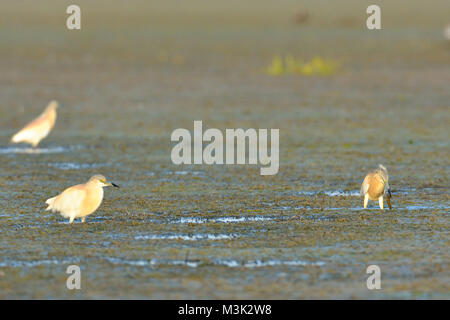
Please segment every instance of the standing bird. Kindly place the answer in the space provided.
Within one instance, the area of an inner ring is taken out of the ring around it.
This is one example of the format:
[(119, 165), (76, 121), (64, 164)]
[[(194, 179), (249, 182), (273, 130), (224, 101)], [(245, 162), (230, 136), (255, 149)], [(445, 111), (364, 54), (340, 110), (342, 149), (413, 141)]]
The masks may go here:
[(119, 188), (119, 186), (111, 182), (107, 182), (105, 177), (101, 175), (93, 175), (85, 184), (81, 184), (70, 187), (65, 190), (58, 196), (46, 200), (46, 204), (48, 204), (46, 211), (50, 210), (53, 212), (59, 212), (64, 217), (70, 219), (68, 223), (72, 223), (75, 218), (82, 217), (81, 222), (85, 222), (85, 217), (93, 213), (100, 205), (103, 199), (104, 192), (103, 191), (103, 187), (112, 186)]
[(367, 206), (368, 200), (378, 200), (380, 209), (383, 210), (383, 197), (386, 192), (387, 196), (386, 198), (389, 209), (391, 209), (390, 198), (392, 197), (388, 181), (389, 177), (386, 168), (382, 165), (380, 163), (378, 168), (374, 170), (369, 172), (366, 176), (361, 186), (360, 193), (361, 196), (364, 196), (364, 208), (368, 207)]
[(54, 126), (57, 117), (56, 110), (58, 107), (58, 103), (55, 101), (51, 101), (41, 115), (29, 123), (21, 130), (12, 137), (11, 142), (14, 143), (19, 143), (23, 142), (31, 144), (35, 149), (40, 141), (47, 136)]

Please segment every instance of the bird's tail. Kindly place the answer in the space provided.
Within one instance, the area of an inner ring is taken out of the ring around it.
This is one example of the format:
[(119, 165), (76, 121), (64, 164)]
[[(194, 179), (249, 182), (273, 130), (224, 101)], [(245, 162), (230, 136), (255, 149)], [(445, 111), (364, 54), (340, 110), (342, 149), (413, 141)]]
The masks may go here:
[(35, 145), (33, 135), (34, 134), (25, 128), (23, 129), (12, 136), (11, 141), (12, 143), (16, 143), (27, 142), (31, 144)]
[(12, 143), (18, 143), (22, 141), (22, 139), (21, 132), (18, 133), (14, 134), (16, 135), (13, 135), (10, 141)]
[(54, 198), (51, 198), (47, 200), (46, 199), (46, 203), (48, 206), (46, 209), (46, 211), (52, 210), (54, 209), (53, 205), (56, 198), (57, 197), (52, 197)]

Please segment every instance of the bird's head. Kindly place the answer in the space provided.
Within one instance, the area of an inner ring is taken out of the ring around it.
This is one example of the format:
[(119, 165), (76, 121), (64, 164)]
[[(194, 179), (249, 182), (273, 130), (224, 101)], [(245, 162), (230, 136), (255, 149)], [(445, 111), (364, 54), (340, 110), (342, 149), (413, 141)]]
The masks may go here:
[(391, 204), (391, 199), (392, 197), (390, 189), (388, 187), (387, 191), (387, 195), (386, 199), (388, 206), (390, 210), (392, 209)]
[(384, 185), (384, 192), (387, 194), (388, 204), (391, 209), (390, 200), (392, 197), (392, 196), (388, 180), (389, 180), (389, 178), (386, 167), (385, 167), (381, 164), (379, 164), (379, 166), (378, 171)]
[(107, 179), (102, 175), (95, 175), (90, 178), (89, 183), (93, 183), (103, 188), (104, 187), (112, 186), (118, 188), (120, 187), (116, 184), (112, 182), (107, 181)]
[(55, 100), (51, 101), (48, 105), (47, 104), (46, 111), (56, 110), (59, 106), (59, 103)]
[(390, 189), (389, 183), (386, 176), (380, 175), (384, 185), (384, 192), (387, 193), (388, 197), (390, 198), (392, 197)]
[(386, 167), (381, 164), (378, 165), (378, 169), (385, 177), (387, 181), (388, 173)]

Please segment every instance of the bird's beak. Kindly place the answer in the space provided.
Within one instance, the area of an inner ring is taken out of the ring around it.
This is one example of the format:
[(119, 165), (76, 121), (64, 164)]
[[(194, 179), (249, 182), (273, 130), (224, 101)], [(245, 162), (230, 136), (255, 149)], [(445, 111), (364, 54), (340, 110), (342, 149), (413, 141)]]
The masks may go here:
[(109, 183), (108, 181), (107, 186), (112, 186), (116, 188), (120, 188), (117, 184), (110, 182)]
[(390, 189), (387, 190), (388, 194), (388, 195), (386, 199), (388, 206), (390, 210), (392, 209), (390, 200), (392, 196)]

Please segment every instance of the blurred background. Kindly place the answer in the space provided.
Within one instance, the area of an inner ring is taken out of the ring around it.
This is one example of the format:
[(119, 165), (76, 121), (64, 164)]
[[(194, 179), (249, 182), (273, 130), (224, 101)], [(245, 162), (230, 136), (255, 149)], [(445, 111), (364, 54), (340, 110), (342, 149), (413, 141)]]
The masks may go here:
[[(443, 32), (450, 23), (450, 1), (436, 0), (428, 3), (418, 0), (378, 1), (343, 0), (339, 1), (248, 0), (76, 1), (81, 9), (81, 30), (66, 29), (66, 8), (74, 1), (16, 1), (0, 2), (0, 288), (0, 298), (372, 298), (449, 298), (448, 237), (448, 213), (450, 41)], [(205, 128), (280, 128), (280, 172), (274, 177), (260, 177), (259, 166), (174, 166), (170, 160), (170, 133), (177, 128), (193, 129), (193, 120), (202, 120)], [(71, 185), (83, 182), (93, 173), (101, 173), (123, 187), (119, 192), (107, 189), (103, 206), (83, 224), (68, 226), (58, 214), (44, 213), (44, 200)], [(41, 145), (41, 154), (26, 154), (8, 145), (10, 137), (43, 109), (52, 98), (61, 102), (56, 127)], [(374, 208), (364, 211), (358, 193), (365, 172), (382, 162), (390, 171), (394, 211), (381, 214)], [(83, 290), (73, 292), (65, 289), (65, 268), (69, 263), (80, 264), (84, 277)], [(366, 266), (373, 263), (381, 265), (383, 290), (373, 292), (366, 289)], [(368, 30), (366, 8), (372, 4), (380, 5), (382, 30)]]

